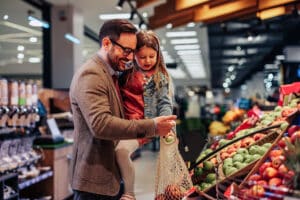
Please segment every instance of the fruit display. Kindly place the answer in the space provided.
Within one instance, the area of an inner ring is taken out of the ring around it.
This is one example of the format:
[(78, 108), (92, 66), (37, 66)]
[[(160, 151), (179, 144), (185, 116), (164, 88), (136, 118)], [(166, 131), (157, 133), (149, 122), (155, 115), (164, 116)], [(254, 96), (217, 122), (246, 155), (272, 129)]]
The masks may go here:
[[(290, 104), (283, 106), (278, 106), (272, 111), (265, 112), (258, 118), (251, 118), (245, 119), (243, 123), (234, 130), (225, 135), (225, 137), (209, 145), (198, 157), (195, 164), (190, 167), (193, 183), (200, 196), (204, 193), (219, 198), (218, 194), (223, 192), (232, 183), (237, 181), (238, 189), (242, 195), (249, 195), (239, 199), (259, 199), (259, 197), (266, 197), (266, 194), (278, 193), (283, 194), (293, 189), (290, 185), (297, 176), (297, 181), (299, 182), (298, 172), (290, 166), (295, 166), (294, 161), (300, 162), (300, 147), (296, 148), (296, 141), (300, 140), (300, 119), (299, 115), (300, 99), (293, 99)], [(292, 151), (294, 156), (288, 159), (287, 151), (288, 146)], [(292, 125), (298, 115), (298, 121), (297, 125)], [(298, 152), (298, 157), (295, 157), (295, 152)], [(274, 187), (280, 188), (275, 192)]]

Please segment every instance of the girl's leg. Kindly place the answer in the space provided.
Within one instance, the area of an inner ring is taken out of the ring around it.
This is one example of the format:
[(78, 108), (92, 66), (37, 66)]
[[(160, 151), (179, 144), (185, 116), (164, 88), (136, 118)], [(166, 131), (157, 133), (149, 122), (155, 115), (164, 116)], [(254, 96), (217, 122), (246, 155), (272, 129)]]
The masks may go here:
[[(124, 198), (122, 197), (124, 200), (127, 199), (135, 199), (134, 196), (134, 188), (135, 172), (134, 167), (132, 161), (130, 157), (133, 152), (138, 148), (139, 144), (137, 140), (121, 140), (117, 146), (115, 150), (116, 150), (116, 156), (117, 160), (124, 183)], [(128, 198), (131, 196), (133, 198)]]

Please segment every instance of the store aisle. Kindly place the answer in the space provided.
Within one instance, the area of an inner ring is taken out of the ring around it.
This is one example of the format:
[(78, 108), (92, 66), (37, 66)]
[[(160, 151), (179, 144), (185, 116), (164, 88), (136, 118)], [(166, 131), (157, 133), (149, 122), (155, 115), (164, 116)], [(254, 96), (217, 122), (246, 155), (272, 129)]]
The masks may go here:
[(154, 152), (146, 149), (141, 152), (141, 156), (138, 158), (134, 160), (135, 169), (136, 171), (136, 181), (135, 185), (136, 199), (139, 200), (153, 200), (154, 198), (154, 190), (156, 163), (158, 152)]

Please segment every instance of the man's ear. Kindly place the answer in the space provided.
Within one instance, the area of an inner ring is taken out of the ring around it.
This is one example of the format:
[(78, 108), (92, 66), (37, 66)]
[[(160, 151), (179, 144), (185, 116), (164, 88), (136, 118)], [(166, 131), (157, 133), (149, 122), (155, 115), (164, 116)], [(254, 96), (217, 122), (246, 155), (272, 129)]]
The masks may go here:
[(110, 48), (111, 42), (109, 38), (110, 37), (104, 37), (102, 40), (102, 45), (105, 50), (108, 50)]

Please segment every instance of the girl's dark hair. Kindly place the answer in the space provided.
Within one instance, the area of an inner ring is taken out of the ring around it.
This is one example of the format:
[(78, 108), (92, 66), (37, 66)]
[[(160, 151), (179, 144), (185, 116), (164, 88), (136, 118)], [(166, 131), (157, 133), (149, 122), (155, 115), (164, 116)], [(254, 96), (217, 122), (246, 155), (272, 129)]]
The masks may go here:
[(130, 33), (134, 34), (137, 32), (137, 28), (130, 22), (128, 20), (120, 19), (113, 19), (115, 20), (110, 20), (105, 22), (100, 29), (99, 34), (99, 42), (100, 48), (102, 45), (102, 40), (104, 37), (108, 37), (114, 40), (118, 40), (120, 36), (121, 33)]
[(159, 40), (157, 36), (153, 31), (148, 31), (142, 30), (137, 33), (137, 43), (136, 52), (138, 52), (141, 48), (145, 46), (154, 49), (157, 53), (157, 61), (155, 67), (154, 80), (157, 89), (159, 88), (159, 84), (161, 80), (160, 73), (164, 74), (166, 76), (168, 83), (169, 81), (169, 74), (168, 74), (166, 66), (164, 62), (163, 56), (161, 51), (160, 46)]

